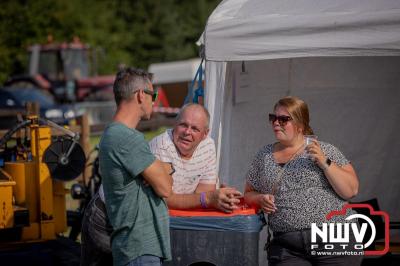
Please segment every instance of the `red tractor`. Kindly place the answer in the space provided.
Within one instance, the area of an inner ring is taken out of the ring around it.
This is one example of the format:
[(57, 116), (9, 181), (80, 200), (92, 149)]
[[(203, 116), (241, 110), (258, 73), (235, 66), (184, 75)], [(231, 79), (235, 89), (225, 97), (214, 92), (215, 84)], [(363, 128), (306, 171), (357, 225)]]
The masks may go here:
[(47, 91), (53, 95), (58, 102), (71, 102), (89, 100), (97, 101), (108, 100), (113, 100), (112, 85), (114, 81), (114, 76), (101, 76), (95, 75), (91, 76), (90, 65), (94, 66), (96, 64), (90, 64), (91, 59), (95, 62), (96, 57), (88, 46), (80, 42), (79, 38), (74, 38), (73, 42), (57, 44), (52, 42), (44, 45), (34, 45), (28, 48), (29, 58), (28, 74), (19, 75), (11, 77), (5, 84), (5, 86), (26, 87), (35, 87)]

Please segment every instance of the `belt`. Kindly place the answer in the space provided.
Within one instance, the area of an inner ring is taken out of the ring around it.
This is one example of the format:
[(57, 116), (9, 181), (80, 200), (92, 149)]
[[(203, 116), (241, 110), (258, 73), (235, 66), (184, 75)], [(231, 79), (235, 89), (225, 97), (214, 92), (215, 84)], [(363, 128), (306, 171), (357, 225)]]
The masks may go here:
[(286, 234), (293, 233), (297, 233), (301, 234), (303, 232), (307, 232), (311, 230), (310, 228), (305, 228), (307, 229), (302, 229), (294, 231), (282, 232), (273, 232), (273, 236), (275, 237), (279, 237), (284, 235)]

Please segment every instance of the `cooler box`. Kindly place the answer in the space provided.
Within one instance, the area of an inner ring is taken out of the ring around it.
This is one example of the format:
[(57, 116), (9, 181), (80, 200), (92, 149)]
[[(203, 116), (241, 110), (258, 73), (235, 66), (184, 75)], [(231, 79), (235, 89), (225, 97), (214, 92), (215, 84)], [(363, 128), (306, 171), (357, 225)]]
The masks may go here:
[(226, 214), (215, 210), (205, 210), (201, 209), (191, 210), (170, 210), (170, 225), (172, 257), (172, 261), (163, 263), (164, 265), (175, 266), (202, 265), (235, 266), (258, 265), (258, 252), (259, 234), (264, 224), (262, 215), (257, 214), (257, 209), (249, 208), (243, 208), (230, 214)]

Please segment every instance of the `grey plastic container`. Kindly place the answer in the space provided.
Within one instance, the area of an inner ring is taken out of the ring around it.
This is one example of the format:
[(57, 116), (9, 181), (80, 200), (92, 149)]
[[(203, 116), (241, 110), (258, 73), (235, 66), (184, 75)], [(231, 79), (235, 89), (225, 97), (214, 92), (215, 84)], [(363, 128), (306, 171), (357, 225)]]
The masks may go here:
[[(163, 265), (174, 266), (205, 265), (232, 266), (257, 266), (259, 258), (258, 254), (259, 246), (259, 232), (262, 228), (263, 224), (261, 217), (257, 215), (249, 216), (238, 216), (226, 218), (214, 217), (171, 217), (170, 226), (172, 257), (172, 261), (163, 263)], [(200, 228), (200, 230), (195, 229)]]

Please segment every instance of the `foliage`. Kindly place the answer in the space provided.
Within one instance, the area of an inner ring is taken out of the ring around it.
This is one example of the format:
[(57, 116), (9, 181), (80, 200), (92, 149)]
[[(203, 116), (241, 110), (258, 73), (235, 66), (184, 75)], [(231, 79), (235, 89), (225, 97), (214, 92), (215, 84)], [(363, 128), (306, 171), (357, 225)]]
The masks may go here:
[(33, 43), (46, 43), (50, 34), (56, 42), (70, 41), (74, 36), (78, 36), (81, 40), (96, 49), (99, 59), (98, 65), (100, 74), (109, 74), (114, 73), (120, 64), (146, 68), (151, 63), (185, 59), (198, 56), (198, 49), (195, 43), (201, 35), (208, 17), (220, 0), (118, 0), (114, 1), (100, 0), (3, 0), (0, 15), (0, 83), (2, 83), (11, 75), (22, 73), (26, 70), (26, 48)]

